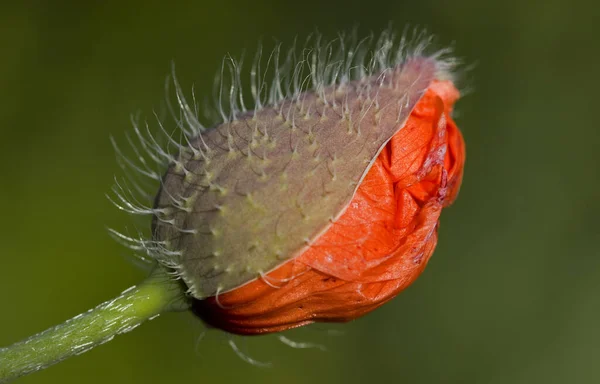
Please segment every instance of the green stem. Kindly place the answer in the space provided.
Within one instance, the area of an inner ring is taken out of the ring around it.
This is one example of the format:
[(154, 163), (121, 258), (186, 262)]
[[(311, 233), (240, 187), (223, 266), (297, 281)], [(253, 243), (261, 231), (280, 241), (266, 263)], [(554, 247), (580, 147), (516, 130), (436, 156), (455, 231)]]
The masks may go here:
[(157, 268), (154, 273), (141, 284), (130, 288), (114, 299), (106, 302), (57, 326), (48, 329), (27, 339), (5, 348), (0, 348), (0, 384), (48, 367), (69, 357), (83, 353), (110, 340), (116, 335), (128, 332), (147, 320), (152, 319), (164, 312), (169, 311), (186, 310), (189, 306), (182, 289), (179, 284), (166, 274), (162, 268)]

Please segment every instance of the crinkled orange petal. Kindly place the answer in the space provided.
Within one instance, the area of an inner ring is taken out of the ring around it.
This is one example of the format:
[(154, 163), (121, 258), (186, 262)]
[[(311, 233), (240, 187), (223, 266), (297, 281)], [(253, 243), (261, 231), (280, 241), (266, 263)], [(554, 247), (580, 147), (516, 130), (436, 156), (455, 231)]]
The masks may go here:
[(458, 99), (459, 93), (450, 81), (436, 81), (429, 88), (412, 112), (404, 127), (388, 142), (363, 180), (347, 209), (340, 218), (301, 255), (281, 266), (264, 277), (220, 296), (194, 301), (194, 312), (210, 325), (236, 334), (261, 334), (280, 331), (318, 321), (348, 321), (368, 313), (389, 300), (413, 282), (424, 269), (436, 245), (438, 220), (442, 209), (455, 199), (461, 183), (465, 154), (463, 137), (450, 116), (454, 102)]

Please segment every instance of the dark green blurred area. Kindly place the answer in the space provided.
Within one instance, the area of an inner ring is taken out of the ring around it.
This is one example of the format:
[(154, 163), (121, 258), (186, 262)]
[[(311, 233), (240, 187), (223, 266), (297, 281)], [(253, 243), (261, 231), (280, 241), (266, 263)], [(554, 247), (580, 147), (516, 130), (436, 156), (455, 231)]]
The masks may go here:
[(465, 136), (468, 152), (464, 183), (458, 202), (443, 214), (438, 249), (420, 280), (390, 303), (362, 319), (345, 325), (312, 326), (285, 334), (291, 339), (326, 344), (328, 351), (290, 349), (272, 336), (234, 340), (254, 359), (273, 362), (273, 369), (256, 368), (240, 360), (229, 348), (226, 335), (212, 330), (199, 342), (204, 327), (189, 314), (168, 314), (100, 348), (18, 381), (24, 383), (600, 383), (600, 256), (597, 245), (600, 238), (600, 140), (598, 112), (599, 68), (599, 5), (577, 1), (362, 1), (221, 1), (213, 2), (13, 2), (0, 4), (0, 158), (2, 219), (0, 223), (0, 347), (61, 322), (119, 293), (145, 276), (129, 259), (129, 251), (109, 238), (104, 227), (131, 228), (131, 218), (117, 210), (105, 198), (118, 168), (108, 134), (123, 142), (130, 114), (140, 111), (152, 121), (152, 110), (160, 110), (164, 100), (164, 80), (174, 59), (181, 83), (202, 97), (211, 95), (214, 74), (224, 54), (254, 53), (258, 40), (290, 42), (318, 29), (328, 37), (359, 24), (361, 33), (382, 30), (391, 20), (399, 31), (408, 23), (427, 27), (444, 44), (455, 44), (457, 55), (476, 67), (466, 75), (473, 91), (457, 105), (457, 121)]

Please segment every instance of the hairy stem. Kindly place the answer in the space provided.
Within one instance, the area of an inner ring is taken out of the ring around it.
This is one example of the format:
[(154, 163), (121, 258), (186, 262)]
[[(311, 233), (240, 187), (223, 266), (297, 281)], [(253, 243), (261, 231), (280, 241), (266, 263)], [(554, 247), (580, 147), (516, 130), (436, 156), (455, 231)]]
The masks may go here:
[(189, 305), (185, 297), (182, 287), (161, 268), (157, 268), (142, 284), (129, 288), (116, 298), (103, 303), (98, 306), (63, 323), (5, 348), (0, 348), (0, 384), (30, 373), (44, 369), (69, 357), (83, 353), (110, 340), (116, 335), (128, 332), (147, 320), (152, 319), (165, 311), (175, 311), (187, 309)]

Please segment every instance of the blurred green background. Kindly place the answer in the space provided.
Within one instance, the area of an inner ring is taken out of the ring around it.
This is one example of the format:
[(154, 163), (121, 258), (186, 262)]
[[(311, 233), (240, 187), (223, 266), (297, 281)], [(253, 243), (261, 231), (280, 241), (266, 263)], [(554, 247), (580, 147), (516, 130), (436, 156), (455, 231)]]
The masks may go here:
[(84, 355), (21, 379), (20, 383), (504, 383), (600, 383), (600, 256), (598, 252), (600, 199), (600, 138), (597, 108), (599, 85), (599, 5), (576, 0), (518, 1), (316, 1), (206, 1), (2, 2), (0, 9), (0, 195), (2, 217), (0, 221), (0, 346), (9, 344), (66, 319), (111, 297), (145, 277), (128, 258), (128, 251), (108, 237), (105, 226), (124, 228), (132, 219), (112, 207), (105, 197), (118, 170), (108, 134), (124, 141), (130, 114), (139, 111), (150, 119), (164, 101), (164, 80), (174, 59), (184, 88), (195, 84), (198, 95), (211, 95), (213, 76), (224, 54), (253, 53), (259, 38), (291, 42), (295, 35), (303, 37), (317, 28), (328, 37), (359, 24), (361, 33), (380, 30), (391, 20), (399, 31), (408, 23), (428, 27), (444, 45), (455, 43), (457, 55), (476, 67), (467, 76), (474, 90), (457, 105), (457, 120), (464, 133), (468, 149), (466, 173), (460, 199), (443, 215), (438, 248), (423, 276), (388, 305), (351, 324), (309, 327), (285, 334), (292, 339), (326, 344), (328, 351), (290, 349), (272, 336), (235, 340), (254, 359), (273, 362), (273, 369), (256, 368), (240, 360), (229, 348), (226, 335), (212, 330), (199, 342), (204, 327), (189, 314), (169, 314)]

